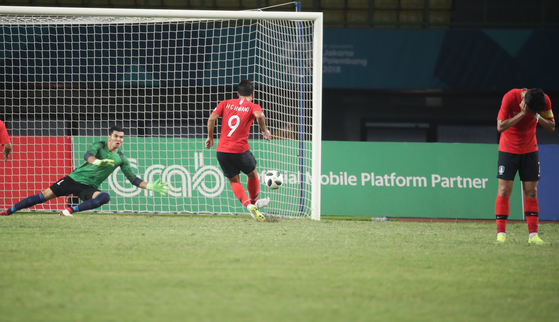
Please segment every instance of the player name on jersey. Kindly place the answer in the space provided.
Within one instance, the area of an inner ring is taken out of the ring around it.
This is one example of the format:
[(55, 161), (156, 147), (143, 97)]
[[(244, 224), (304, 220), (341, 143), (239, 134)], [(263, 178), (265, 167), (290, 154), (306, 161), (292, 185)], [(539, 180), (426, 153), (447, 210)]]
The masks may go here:
[(235, 104), (228, 103), (225, 108), (228, 109), (234, 110), (235, 111), (248, 112), (250, 111), (250, 107), (239, 106), (233, 105)]

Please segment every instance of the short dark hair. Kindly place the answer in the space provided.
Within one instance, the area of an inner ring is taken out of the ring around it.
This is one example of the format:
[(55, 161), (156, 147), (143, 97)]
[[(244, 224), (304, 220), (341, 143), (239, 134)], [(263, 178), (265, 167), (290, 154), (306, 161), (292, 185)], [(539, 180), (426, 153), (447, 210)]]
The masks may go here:
[(238, 85), (238, 90), (237, 90), (240, 96), (249, 96), (253, 93), (254, 89), (254, 85), (253, 84), (250, 80), (246, 79), (244, 80), (242, 80)]
[(542, 89), (538, 88), (529, 89), (524, 98), (525, 100), (526, 107), (530, 112), (539, 113), (544, 110), (546, 106), (546, 102), (545, 95)]
[(118, 132), (124, 132), (124, 129), (122, 127), (118, 126), (112, 126), (109, 130), (109, 135), (112, 135), (115, 131)]

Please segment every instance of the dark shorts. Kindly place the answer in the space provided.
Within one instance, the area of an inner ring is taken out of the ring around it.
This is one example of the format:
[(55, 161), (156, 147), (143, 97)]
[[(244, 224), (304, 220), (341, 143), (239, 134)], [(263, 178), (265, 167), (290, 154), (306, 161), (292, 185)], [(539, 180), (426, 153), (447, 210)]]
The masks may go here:
[(224, 174), (226, 178), (232, 178), (239, 174), (241, 171), (245, 174), (250, 173), (256, 169), (256, 165), (257, 163), (255, 158), (251, 152), (248, 150), (243, 153), (233, 153), (217, 152), (217, 159), (221, 167)]
[(73, 195), (78, 196), (81, 200), (85, 201), (93, 198), (93, 193), (100, 191), (102, 191), (90, 185), (87, 185), (77, 182), (68, 176), (66, 176), (50, 186), (51, 191), (58, 197), (62, 196), (66, 196)]
[(496, 178), (506, 180), (514, 180), (517, 170), (521, 181), (539, 181), (540, 177), (540, 170), (539, 155), (538, 151), (525, 154), (513, 154), (499, 151), (498, 166), (498, 174)]

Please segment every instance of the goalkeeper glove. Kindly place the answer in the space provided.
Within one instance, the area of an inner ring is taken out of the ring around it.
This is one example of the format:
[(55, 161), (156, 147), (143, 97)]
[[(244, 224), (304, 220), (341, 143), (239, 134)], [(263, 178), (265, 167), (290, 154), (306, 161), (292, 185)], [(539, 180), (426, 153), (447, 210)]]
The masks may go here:
[(115, 160), (107, 159), (100, 160), (98, 159), (93, 162), (94, 165), (102, 167), (109, 166), (115, 166), (114, 161)]
[(153, 184), (149, 183), (148, 182), (147, 189), (148, 189), (160, 194), (161, 196), (165, 196), (167, 192), (168, 194), (169, 188), (167, 187), (168, 183), (161, 183), (161, 180), (163, 179), (157, 179)]

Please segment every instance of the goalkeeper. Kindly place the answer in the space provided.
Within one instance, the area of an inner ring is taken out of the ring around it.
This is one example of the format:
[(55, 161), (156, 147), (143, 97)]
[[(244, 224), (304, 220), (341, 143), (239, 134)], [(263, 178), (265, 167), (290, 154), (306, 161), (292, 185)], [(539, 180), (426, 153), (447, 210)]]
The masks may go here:
[(168, 183), (161, 183), (161, 178), (153, 183), (148, 183), (142, 180), (135, 175), (128, 159), (119, 149), (122, 146), (124, 138), (124, 132), (122, 128), (118, 126), (114, 126), (109, 131), (108, 140), (95, 143), (88, 149), (84, 157), (86, 162), (72, 172), (67, 176), (61, 179), (39, 194), (30, 196), (20, 201), (10, 208), (0, 213), (1, 216), (8, 216), (19, 210), (43, 203), (56, 197), (74, 195), (79, 197), (83, 202), (76, 206), (71, 207), (69, 206), (60, 213), (60, 216), (72, 216), (73, 213), (97, 208), (109, 202), (110, 198), (109, 193), (99, 190), (101, 183), (119, 166), (126, 177), (133, 185), (156, 192), (163, 196), (169, 191)]

